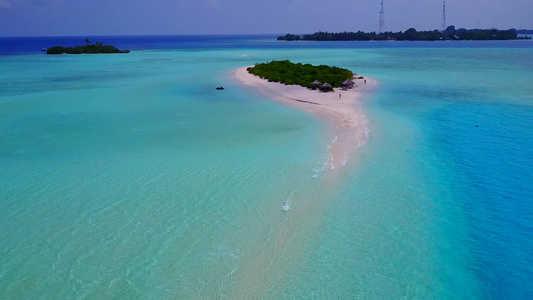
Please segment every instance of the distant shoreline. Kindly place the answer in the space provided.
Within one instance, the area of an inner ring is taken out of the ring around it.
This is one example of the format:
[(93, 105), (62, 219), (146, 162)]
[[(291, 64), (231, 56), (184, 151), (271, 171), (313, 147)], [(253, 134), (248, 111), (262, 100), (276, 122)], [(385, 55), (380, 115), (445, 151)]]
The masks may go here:
[(321, 31), (310, 34), (296, 35), (298, 34), (287, 34), (276, 39), (279, 41), (445, 41), (452, 40), (459, 41), (476, 40), (480, 41), (495, 40), (513, 40), (530, 39), (530, 37), (524, 37), (518, 36), (518, 31), (514, 29), (507, 30), (489, 29), (468, 29), (462, 28), (456, 29), (455, 26), (448, 26), (447, 30), (418, 31), (414, 28), (410, 28), (404, 32), (383, 32), (381, 33), (356, 31), (358, 32), (323, 32)]
[(366, 143), (369, 137), (368, 120), (362, 109), (362, 104), (365, 96), (373, 90), (378, 83), (373, 79), (368, 77), (355, 80), (356, 87), (347, 90), (337, 89), (332, 92), (322, 92), (295, 85), (287, 85), (271, 82), (249, 73), (246, 66), (233, 71), (233, 77), (244, 85), (251, 86), (259, 92), (275, 100), (287, 105), (310, 113), (329, 123), (334, 127), (332, 141), (329, 147), (329, 157), (327, 165), (330, 170), (338, 169), (347, 164), (349, 160), (353, 160), (352, 156), (356, 149)]

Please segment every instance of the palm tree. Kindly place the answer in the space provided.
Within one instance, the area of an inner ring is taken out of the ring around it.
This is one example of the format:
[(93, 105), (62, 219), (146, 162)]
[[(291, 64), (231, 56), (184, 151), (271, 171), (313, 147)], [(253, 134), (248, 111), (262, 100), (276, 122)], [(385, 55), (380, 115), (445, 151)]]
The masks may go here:
[(85, 41), (87, 44), (88, 45), (92, 44), (91, 43), (91, 41), (87, 38)]

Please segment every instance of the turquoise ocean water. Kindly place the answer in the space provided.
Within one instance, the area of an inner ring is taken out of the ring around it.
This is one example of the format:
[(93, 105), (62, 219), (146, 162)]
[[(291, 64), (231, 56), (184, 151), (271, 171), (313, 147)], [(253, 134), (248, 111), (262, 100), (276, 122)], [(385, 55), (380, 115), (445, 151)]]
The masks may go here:
[[(192, 36), (188, 37), (99, 37), (103, 42), (135, 50), (126, 55), (47, 56), (36, 52), (42, 47), (78, 42), (75, 38), (0, 38), (0, 299), (240, 299), (525, 299), (533, 297), (533, 89), (533, 42), (370, 43), (278, 43), (268, 36)], [(233, 68), (276, 59), (341, 66), (377, 79), (380, 85), (364, 104), (370, 120), (370, 141), (360, 149), (361, 163), (343, 170), (338, 179), (327, 181), (322, 170), (331, 138), (326, 124), (312, 116), (270, 100), (230, 78)], [(292, 208), (286, 213), (280, 209), (286, 202)], [(227, 88), (221, 92), (213, 89), (220, 84)]]

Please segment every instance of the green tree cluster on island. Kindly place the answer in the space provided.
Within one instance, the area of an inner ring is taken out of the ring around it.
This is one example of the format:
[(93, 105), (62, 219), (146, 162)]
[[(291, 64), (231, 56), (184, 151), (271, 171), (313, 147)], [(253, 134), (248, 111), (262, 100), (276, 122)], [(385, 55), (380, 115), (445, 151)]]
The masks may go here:
[(263, 63), (257, 64), (253, 67), (248, 67), (248, 72), (258, 76), (271, 82), (279, 82), (288, 85), (298, 85), (309, 88), (313, 88), (313, 82), (318, 81), (323, 84), (328, 83), (333, 87), (340, 87), (345, 80), (353, 78), (354, 74), (349, 70), (333, 66), (333, 67), (325, 65), (314, 66), (310, 64), (294, 63), (288, 60), (281, 61), (272, 61), (268, 63)]
[(113, 46), (109, 45), (104, 45), (100, 42), (96, 42), (95, 44), (91, 44), (90, 40), (86, 39), (87, 45), (83, 46), (69, 47), (56, 46), (47, 49), (46, 53), (49, 54), (89, 54), (112, 53), (129, 53), (129, 50), (121, 50)]

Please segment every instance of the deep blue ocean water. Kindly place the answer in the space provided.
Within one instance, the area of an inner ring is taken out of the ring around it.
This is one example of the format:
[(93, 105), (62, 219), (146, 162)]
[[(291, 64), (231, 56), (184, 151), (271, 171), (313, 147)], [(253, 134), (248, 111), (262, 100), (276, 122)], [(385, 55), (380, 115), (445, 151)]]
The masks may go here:
[[(529, 41), (481, 42), (318, 42), (292, 43), (275, 41), (275, 36), (144, 36), (136, 37), (88, 37), (94, 41), (134, 50), (128, 55), (45, 56), (39, 49), (57, 45), (73, 46), (84, 42), (86, 37), (0, 38), (0, 298), (258, 298), (485, 299), (528, 299), (533, 297), (533, 174), (533, 43)], [(289, 59), (306, 63), (338, 65), (377, 79), (380, 85), (364, 106), (371, 121), (369, 143), (360, 149), (362, 162), (343, 172), (339, 182), (326, 183), (314, 178), (326, 156), (327, 126), (311, 116), (268, 100), (231, 79), (231, 69), (273, 59)], [(289, 200), (292, 209), (285, 214), (279, 207)], [(221, 84), (228, 88), (221, 95), (212, 88)]]
[(277, 35), (191, 35), (187, 36), (99, 36), (77, 37), (70, 36), (66, 37), (0, 37), (0, 55), (11, 55), (34, 54), (39, 53), (41, 49), (56, 46), (72, 47), (85, 44), (86, 38), (94, 43), (99, 41), (105, 44), (113, 45), (121, 49), (144, 50), (165, 50), (172, 49), (202, 51), (211, 50), (234, 49), (325, 49), (332, 48), (336, 49), (387, 48), (494, 48), (527, 48), (530, 41), (507, 41), (503, 43), (496, 41), (454, 42), (450, 41), (444, 42), (398, 42), (394, 43), (377, 41), (373, 42), (285, 42), (276, 40)]

